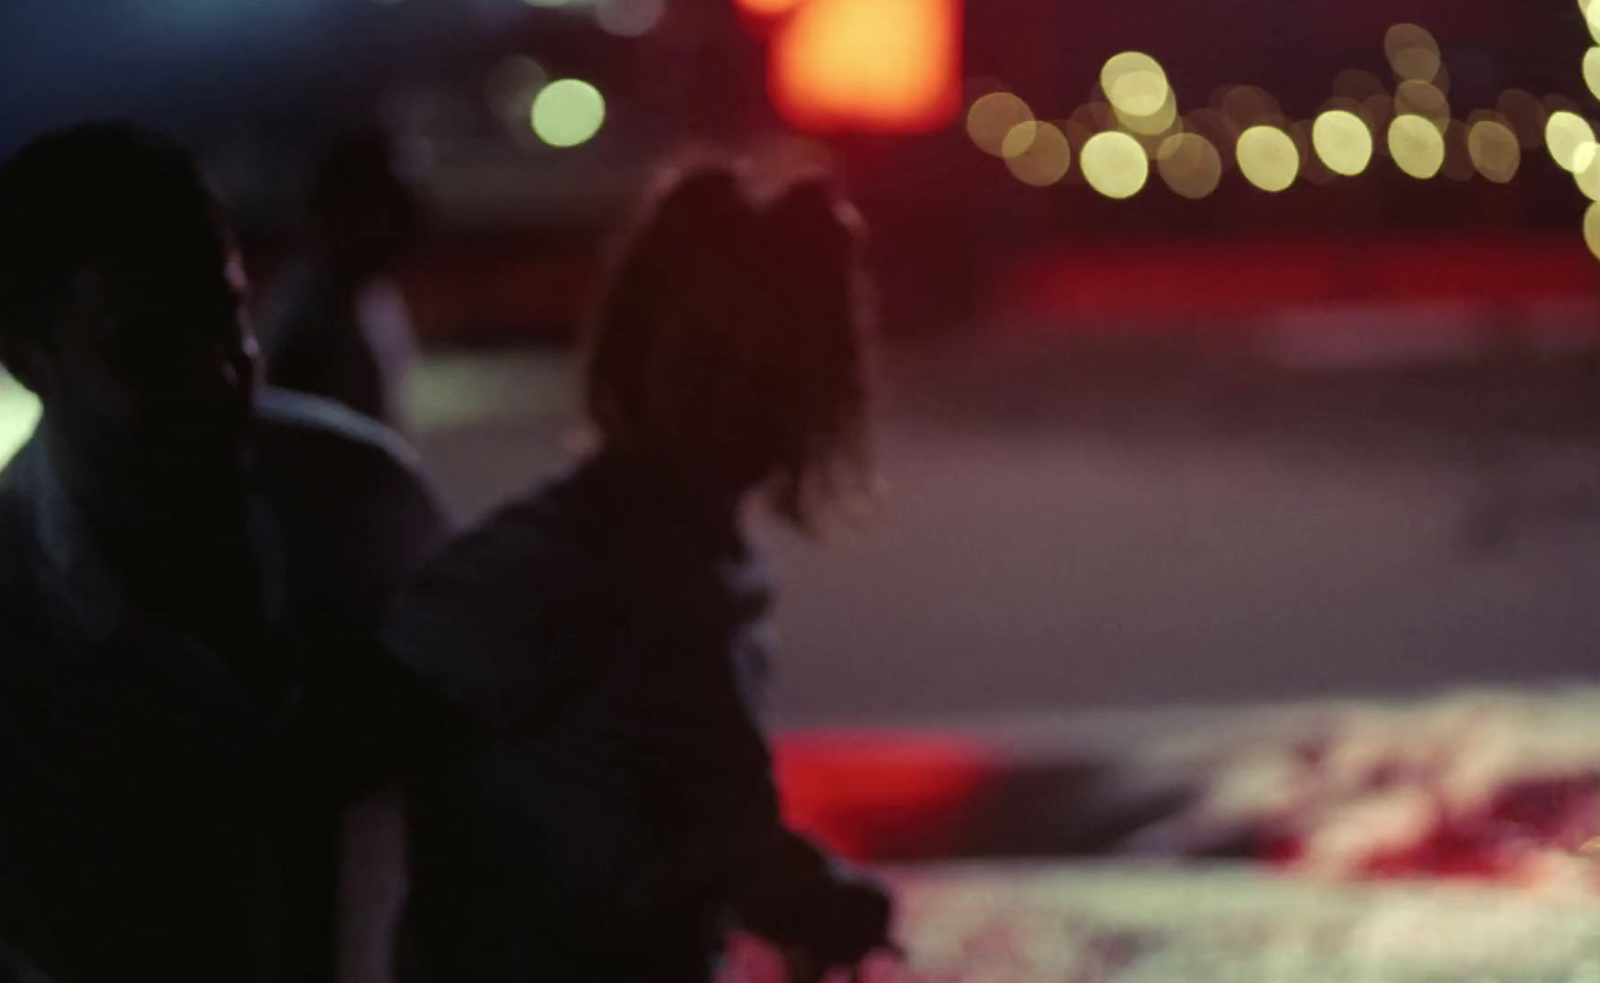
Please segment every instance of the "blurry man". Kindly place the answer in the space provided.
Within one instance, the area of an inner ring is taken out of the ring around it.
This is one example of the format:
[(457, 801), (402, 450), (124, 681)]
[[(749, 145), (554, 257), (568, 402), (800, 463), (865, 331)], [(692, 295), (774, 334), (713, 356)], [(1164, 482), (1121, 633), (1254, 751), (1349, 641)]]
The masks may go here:
[(402, 400), (415, 347), (408, 307), (392, 276), (416, 236), (418, 205), (414, 192), (397, 171), (390, 141), (380, 130), (345, 133), (326, 148), (315, 165), (308, 196), (310, 252), (305, 265), (290, 274), (263, 327), (268, 379), (276, 386), (325, 397), (403, 432)]
[(121, 124), (94, 124), (42, 136), (0, 167), (0, 361), (43, 402), (39, 431), (0, 476), (0, 939), (58, 981), (317, 981), (333, 976), (337, 810), (366, 780), (386, 771), (402, 717), (414, 732), (409, 681), (371, 654), (370, 632), (390, 590), (442, 533), (441, 515), (403, 446), (384, 429), (321, 400), (256, 389), (256, 346), (243, 311), (247, 285), (222, 212), (189, 154), (172, 142)]

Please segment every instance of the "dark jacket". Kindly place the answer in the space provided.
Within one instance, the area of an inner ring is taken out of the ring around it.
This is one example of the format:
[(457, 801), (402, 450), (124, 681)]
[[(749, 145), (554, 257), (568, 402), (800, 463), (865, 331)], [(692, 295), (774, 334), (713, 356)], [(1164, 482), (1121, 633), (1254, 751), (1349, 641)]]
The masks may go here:
[(260, 647), (286, 684), (273, 699), (250, 687), (197, 633), (140, 603), (139, 589), (97, 547), (93, 531), (60, 489), (36, 438), (0, 476), (0, 938), (62, 983), (119, 981), (318, 981), (332, 976), (336, 813), (346, 798), (391, 768), (415, 691), (409, 678), (375, 644), (377, 620), (392, 589), (445, 532), (440, 513), (404, 448), (383, 430), (319, 400), (268, 391), (262, 398), (249, 473), (254, 555), (260, 560), (267, 636)]
[(471, 711), (477, 734), (468, 754), (437, 761), (411, 782), (412, 895), (406, 921), (405, 976), (437, 982), (707, 980), (726, 913), (748, 898), (830, 876), (824, 858), (782, 825), (757, 704), (766, 658), (767, 577), (732, 526), (699, 512), (637, 464), (602, 457), (501, 511), (436, 557), (397, 603), (388, 636), (402, 657)]

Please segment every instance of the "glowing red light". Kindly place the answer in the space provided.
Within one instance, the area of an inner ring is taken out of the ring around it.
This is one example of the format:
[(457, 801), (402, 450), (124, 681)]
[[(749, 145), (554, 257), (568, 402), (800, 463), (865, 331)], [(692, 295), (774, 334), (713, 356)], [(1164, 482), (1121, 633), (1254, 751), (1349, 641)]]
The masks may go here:
[[(776, 108), (793, 127), (813, 131), (857, 130), (896, 133), (929, 131), (952, 120), (960, 104), (960, 0), (809, 0), (776, 30), (771, 53), (769, 85)], [(740, 0), (746, 5), (769, 6), (779, 0)]]
[(984, 749), (957, 738), (925, 733), (884, 734), (828, 732), (784, 735), (776, 744), (775, 763), (788, 823), (815, 836), (845, 856), (855, 860), (950, 852), (961, 834), (962, 808), (996, 774), (997, 764)]
[(761, 17), (773, 17), (785, 14), (800, 6), (805, 0), (736, 0), (736, 5), (749, 14)]

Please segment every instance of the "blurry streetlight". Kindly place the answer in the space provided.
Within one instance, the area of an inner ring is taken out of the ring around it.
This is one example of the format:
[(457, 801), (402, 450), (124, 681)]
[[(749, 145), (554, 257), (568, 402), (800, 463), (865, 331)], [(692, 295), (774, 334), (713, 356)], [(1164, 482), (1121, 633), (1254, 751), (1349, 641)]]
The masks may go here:
[(598, 89), (589, 83), (578, 79), (563, 79), (547, 85), (535, 98), (531, 110), (531, 124), (538, 137), (552, 146), (565, 148), (580, 145), (591, 139), (601, 128), (605, 115), (604, 99)]

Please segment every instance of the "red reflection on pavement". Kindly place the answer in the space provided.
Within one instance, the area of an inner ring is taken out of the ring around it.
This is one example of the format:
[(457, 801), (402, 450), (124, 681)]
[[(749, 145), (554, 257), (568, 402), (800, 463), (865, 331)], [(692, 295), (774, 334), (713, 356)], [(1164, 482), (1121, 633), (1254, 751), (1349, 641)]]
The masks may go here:
[(972, 742), (941, 734), (825, 731), (784, 734), (776, 741), (775, 766), (789, 824), (816, 837), (849, 859), (866, 860), (947, 853), (955, 846), (966, 806), (1000, 769), (991, 756)]

